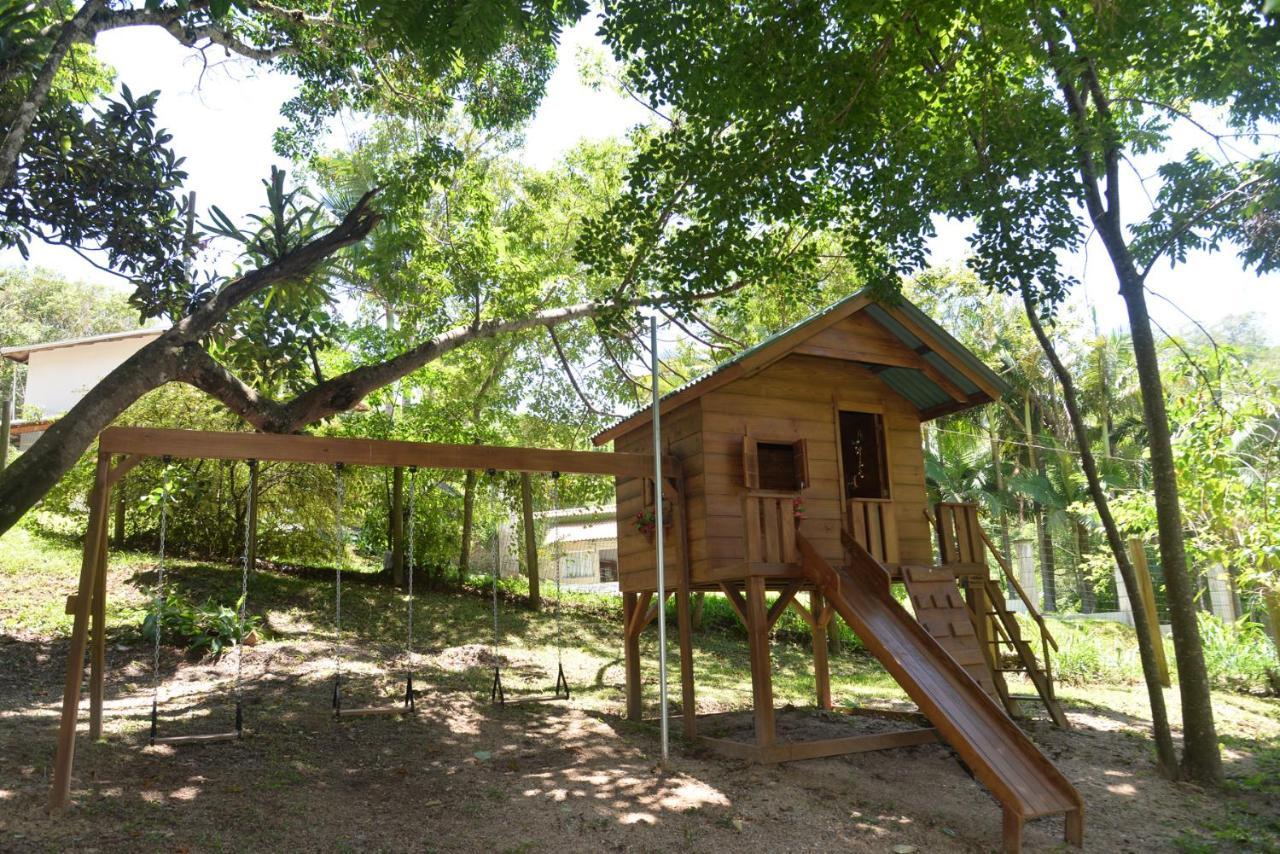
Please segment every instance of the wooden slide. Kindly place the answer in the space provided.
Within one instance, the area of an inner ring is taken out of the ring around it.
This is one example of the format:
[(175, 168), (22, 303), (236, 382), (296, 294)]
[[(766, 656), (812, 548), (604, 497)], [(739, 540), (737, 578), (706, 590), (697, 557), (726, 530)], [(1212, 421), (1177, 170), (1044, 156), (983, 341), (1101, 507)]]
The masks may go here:
[(890, 593), (888, 572), (857, 543), (850, 541), (850, 566), (841, 569), (830, 566), (801, 535), (796, 537), (805, 572), (816, 582), (830, 603), (913, 700), (981, 782), (988, 787), (1003, 806), (1005, 851), (1020, 851), (1022, 825), (1027, 819), (1058, 814), (1064, 815), (1066, 841), (1080, 846), (1083, 834), (1083, 802), (1073, 786), (999, 706)]

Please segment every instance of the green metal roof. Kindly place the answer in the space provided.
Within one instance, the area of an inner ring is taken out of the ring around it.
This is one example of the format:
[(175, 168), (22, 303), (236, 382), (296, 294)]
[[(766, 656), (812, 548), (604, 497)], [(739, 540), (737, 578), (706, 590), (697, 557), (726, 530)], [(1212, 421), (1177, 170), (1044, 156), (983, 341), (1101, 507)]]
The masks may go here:
[[(980, 376), (1003, 396), (1011, 391), (1007, 383), (949, 333), (908, 300), (902, 298), (896, 307), (932, 337), (944, 352), (937, 352), (895, 319), (880, 305), (874, 301), (862, 309), (910, 350), (915, 352), (969, 397), (985, 397), (981, 388), (954, 365), (955, 361)], [(923, 412), (956, 403), (944, 389), (922, 371), (913, 368), (868, 365), (890, 388)], [(844, 308), (850, 303), (866, 295), (866, 291), (859, 291), (743, 350), (705, 374), (671, 390), (661, 397), (662, 401), (706, 382), (734, 365), (783, 339), (800, 333), (805, 327)], [(608, 432), (652, 408), (645, 407), (599, 431), (598, 435)]]

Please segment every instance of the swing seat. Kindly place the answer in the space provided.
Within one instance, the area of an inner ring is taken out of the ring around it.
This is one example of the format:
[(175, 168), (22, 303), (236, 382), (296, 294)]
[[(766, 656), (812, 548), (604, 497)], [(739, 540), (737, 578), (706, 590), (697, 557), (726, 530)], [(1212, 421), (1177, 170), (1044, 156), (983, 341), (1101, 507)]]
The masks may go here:
[(401, 715), (408, 714), (413, 710), (402, 704), (393, 704), (395, 705), (377, 706), (349, 709), (339, 709), (336, 713), (338, 718), (375, 716), (384, 715)]
[(239, 740), (242, 734), (233, 730), (227, 732), (192, 735), (157, 737), (149, 740), (151, 745), (175, 745), (205, 743), (212, 743)]

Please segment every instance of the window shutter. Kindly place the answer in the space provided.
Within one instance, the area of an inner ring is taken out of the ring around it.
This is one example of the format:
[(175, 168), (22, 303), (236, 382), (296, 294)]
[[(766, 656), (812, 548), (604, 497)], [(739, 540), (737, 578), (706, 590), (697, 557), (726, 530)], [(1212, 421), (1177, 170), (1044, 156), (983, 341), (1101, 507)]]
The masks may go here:
[(759, 466), (756, 441), (751, 436), (743, 436), (743, 469), (744, 485), (749, 489), (759, 489)]
[(808, 487), (810, 483), (806, 440), (800, 439), (793, 444), (793, 454), (796, 489), (801, 490)]

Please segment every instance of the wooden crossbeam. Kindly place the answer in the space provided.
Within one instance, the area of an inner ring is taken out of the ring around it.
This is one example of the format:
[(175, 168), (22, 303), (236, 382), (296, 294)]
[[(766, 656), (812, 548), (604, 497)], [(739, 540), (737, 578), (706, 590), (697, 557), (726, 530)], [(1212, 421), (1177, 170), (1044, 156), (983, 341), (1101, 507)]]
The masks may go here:
[(765, 764), (771, 764), (812, 759), (925, 744), (939, 740), (938, 732), (933, 726), (900, 731), (859, 735), (837, 738), (800, 742), (779, 743), (763, 746), (723, 738), (699, 737), (698, 742), (723, 755), (736, 759)]
[(121, 460), (113, 467), (109, 471), (107, 475), (107, 482), (108, 486), (112, 486), (120, 480), (121, 478), (142, 461), (143, 457), (135, 455), (125, 457)]
[(767, 614), (767, 626), (771, 629), (789, 605), (794, 602), (794, 599), (802, 584), (802, 580), (792, 580), (781, 593), (770, 608)]
[[(331, 464), (483, 470), (491, 468), (504, 471), (529, 472), (559, 471), (569, 473), (640, 477), (654, 474), (655, 456), (642, 453), (574, 451), (520, 447), (449, 444), (237, 432), (198, 431), (133, 427), (112, 427), (103, 431), (99, 438), (101, 453), (191, 459), (226, 459)], [(663, 455), (663, 474), (678, 477), (681, 471), (679, 460)]]
[(626, 637), (631, 638), (636, 637), (647, 623), (649, 619), (647, 613), (654, 595), (654, 591), (646, 591), (641, 595), (638, 603), (631, 615), (631, 619), (626, 628)]
[(720, 583), (720, 587), (729, 602), (734, 609), (741, 620), (744, 626), (748, 624), (746, 608), (746, 603), (741, 593), (737, 590), (724, 583)]
[(793, 598), (788, 605), (795, 610), (810, 628), (817, 628), (817, 623), (815, 618), (808, 608), (807, 608), (797, 600)]

